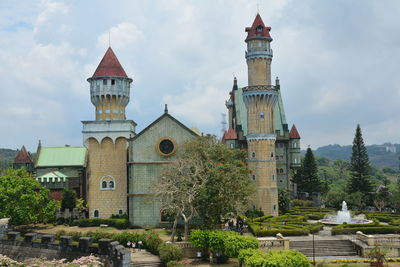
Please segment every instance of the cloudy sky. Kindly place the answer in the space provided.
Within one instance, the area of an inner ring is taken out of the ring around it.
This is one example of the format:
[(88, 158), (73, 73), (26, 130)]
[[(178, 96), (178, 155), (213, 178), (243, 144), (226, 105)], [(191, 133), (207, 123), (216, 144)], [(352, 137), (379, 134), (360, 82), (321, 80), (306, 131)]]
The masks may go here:
[[(82, 145), (81, 121), (94, 119), (94, 110), (89, 97), (89, 85), (86, 81), (93, 73), (108, 46), (109, 32), (111, 33), (111, 45), (128, 75), (134, 79), (131, 90), (131, 101), (127, 109), (127, 116), (138, 123), (137, 133), (163, 113), (163, 104), (168, 102), (170, 113), (190, 127), (195, 126), (206, 133), (221, 134), (221, 113), (226, 113), (224, 102), (232, 85), (233, 75), (237, 75), (239, 86), (247, 86), (247, 71), (245, 59), (244, 27), (251, 25), (257, 11), (257, 0), (195, 0), (123, 1), (74, 0), (62, 1), (0, 0), (0, 85), (1, 115), (0, 148), (18, 148), (25, 144), (29, 150), (35, 150), (39, 138), (45, 146), (69, 145)], [(302, 137), (303, 148), (310, 144), (313, 148), (329, 144), (351, 144), (357, 122), (361, 124), (366, 143), (400, 142), (400, 16), (400, 1), (344, 0), (329, 1), (311, 0), (259, 0), (259, 9), (264, 22), (272, 28), (274, 57), (272, 67), (273, 77), (279, 76), (288, 123), (295, 123)]]

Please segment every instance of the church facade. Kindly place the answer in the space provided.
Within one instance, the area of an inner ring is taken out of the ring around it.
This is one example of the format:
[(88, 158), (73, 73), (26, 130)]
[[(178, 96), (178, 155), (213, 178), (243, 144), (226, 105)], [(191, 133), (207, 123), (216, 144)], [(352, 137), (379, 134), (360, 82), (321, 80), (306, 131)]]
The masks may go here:
[(247, 149), (249, 167), (252, 171), (251, 178), (256, 184), (257, 192), (253, 198), (253, 208), (261, 210), (267, 215), (278, 215), (278, 187), (295, 193), (296, 187), (290, 180), (300, 166), (300, 136), (294, 124), (289, 132), (282, 99), (280, 83), (278, 77), (272, 85), (271, 74), (271, 66), (273, 54), (271, 47), (272, 39), (270, 35), (271, 28), (266, 26), (258, 13), (252, 25), (246, 28), (247, 36), (246, 40), (247, 48), (245, 55), (248, 68), (248, 86), (240, 88), (237, 84), (237, 80), (235, 77), (229, 100), (225, 102), (229, 116), (229, 127), (223, 136), (222, 141), (232, 148)]

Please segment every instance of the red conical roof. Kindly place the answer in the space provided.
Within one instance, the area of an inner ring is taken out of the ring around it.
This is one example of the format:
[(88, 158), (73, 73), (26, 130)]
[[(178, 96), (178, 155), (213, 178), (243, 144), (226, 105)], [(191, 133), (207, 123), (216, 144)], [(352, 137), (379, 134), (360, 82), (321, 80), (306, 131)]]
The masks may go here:
[[(257, 36), (263, 37), (267, 37), (271, 38), (270, 34), (269, 33), (271, 29), (271, 27), (266, 27), (260, 15), (259, 16), (258, 12), (251, 27), (246, 27), (245, 30), (248, 34), (247, 38), (251, 38)], [(260, 25), (261, 29), (261, 31), (257, 31), (257, 29)]]
[(21, 150), (19, 152), (16, 157), (14, 161), (14, 163), (33, 163), (33, 162), (30, 156), (25, 147), (26, 146), (22, 146)]
[(237, 134), (235, 130), (230, 126), (228, 130), (226, 131), (225, 132), (223, 136), (222, 141), (223, 143), (226, 140), (232, 140), (237, 139)]
[(293, 124), (292, 128), (291, 129), (289, 134), (289, 138), (294, 139), (300, 139), (300, 136), (295, 125)]
[(111, 76), (118, 77), (123, 77), (128, 78), (128, 77), (120, 63), (117, 58), (111, 47), (109, 47), (106, 52), (93, 75), (92, 78), (99, 77)]

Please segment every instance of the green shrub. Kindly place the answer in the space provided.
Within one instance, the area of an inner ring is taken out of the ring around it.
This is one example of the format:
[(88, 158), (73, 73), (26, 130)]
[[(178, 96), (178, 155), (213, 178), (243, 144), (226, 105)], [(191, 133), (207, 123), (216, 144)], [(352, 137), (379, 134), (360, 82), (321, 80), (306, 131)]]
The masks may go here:
[(185, 266), (177, 261), (171, 261), (167, 263), (167, 267), (183, 267)]
[(199, 229), (191, 231), (190, 236), (190, 240), (195, 247), (202, 248), (207, 248), (209, 245), (209, 236), (211, 231), (207, 230), (197, 230)]
[(153, 254), (157, 255), (159, 254), (158, 249), (158, 248), (162, 242), (163, 243), (162, 239), (155, 233), (152, 231), (146, 231), (144, 234), (144, 239), (142, 240), (143, 244), (147, 250)]
[(400, 219), (393, 219), (388, 223), (391, 225), (396, 226), (400, 226)]
[(297, 251), (292, 250), (276, 251), (270, 251), (267, 253), (263, 253), (262, 251), (254, 249), (246, 249), (240, 251), (238, 258), (239, 262), (243, 263), (247, 266), (252, 267), (309, 267), (309, 263), (308, 259), (304, 255)]
[(400, 227), (396, 226), (381, 225), (367, 224), (349, 224), (345, 225), (342, 225), (336, 226), (332, 228), (332, 235), (350, 234), (354, 234), (358, 231), (360, 231), (365, 234), (396, 234), (400, 233)]
[(178, 261), (183, 257), (183, 253), (182, 249), (178, 246), (173, 244), (161, 243), (159, 247), (158, 248), (159, 254), (162, 261), (167, 263), (171, 261)]
[(238, 257), (240, 250), (245, 249), (251, 248), (256, 249), (259, 247), (259, 243), (257, 239), (253, 237), (249, 237), (240, 235), (228, 235), (223, 241), (224, 248), (224, 252), (228, 257), (232, 257), (234, 258)]

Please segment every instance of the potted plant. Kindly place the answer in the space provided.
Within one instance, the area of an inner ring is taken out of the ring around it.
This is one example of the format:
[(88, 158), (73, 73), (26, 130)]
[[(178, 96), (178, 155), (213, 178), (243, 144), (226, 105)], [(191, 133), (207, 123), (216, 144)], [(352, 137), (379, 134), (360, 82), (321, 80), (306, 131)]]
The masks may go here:
[(366, 253), (366, 256), (372, 260), (373, 262), (370, 263), (370, 266), (384, 266), (384, 263), (387, 252), (387, 250), (383, 248), (376, 246)]

